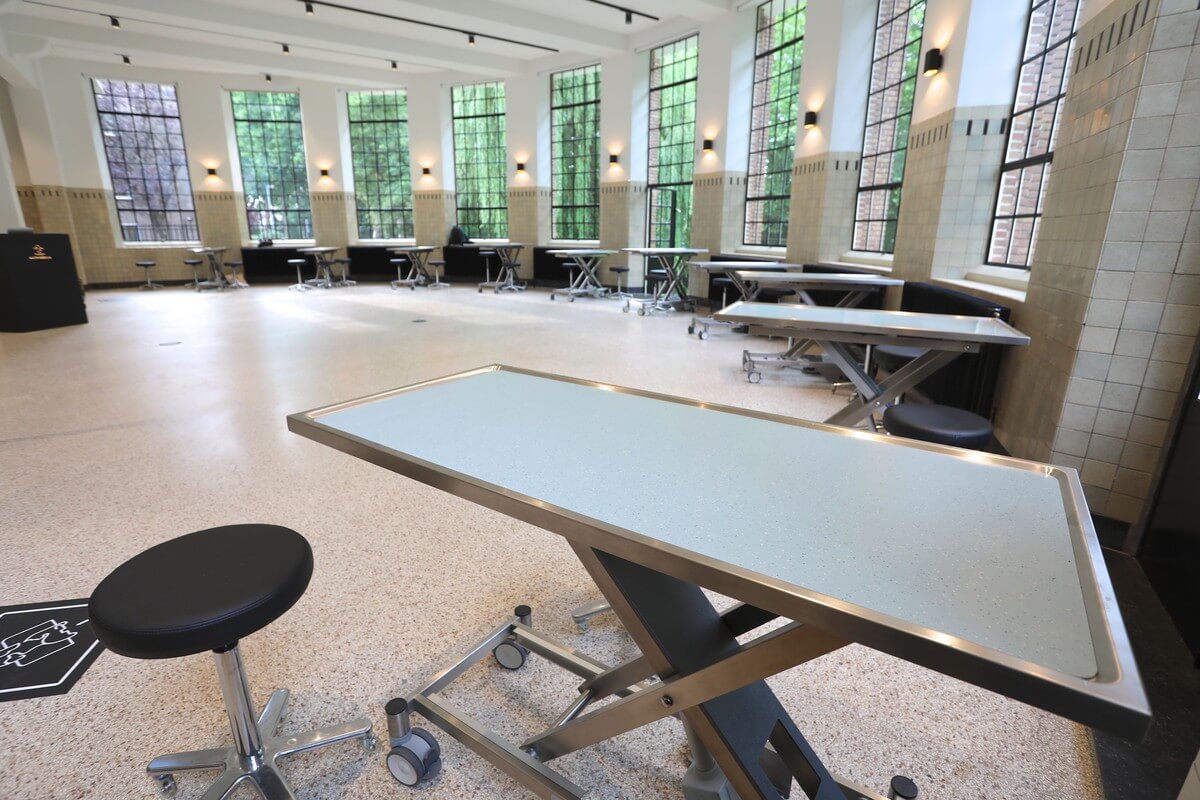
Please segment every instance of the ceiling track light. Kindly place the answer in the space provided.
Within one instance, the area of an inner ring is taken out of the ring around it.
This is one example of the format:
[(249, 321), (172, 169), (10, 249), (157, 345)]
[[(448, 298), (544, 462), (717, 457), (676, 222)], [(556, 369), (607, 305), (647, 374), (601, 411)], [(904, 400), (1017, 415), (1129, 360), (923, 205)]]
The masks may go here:
[(660, 21), (659, 17), (614, 3), (603, 0), (587, 0), (590, 2), (620, 11), (625, 14), (625, 24), (632, 24), (634, 15), (653, 21)]
[(390, 63), (390, 65), (392, 70), (398, 70), (398, 66), (397, 61), (393, 60)]
[(265, 74), (265, 81), (269, 83), (273, 82), (273, 79), (271, 74)]
[(281, 44), (283, 54), (288, 55), (291, 53), (289, 45), (285, 43)]
[(312, 2), (305, 2), (305, 10), (307, 15), (312, 16), (315, 14), (314, 7)]
[(132, 64), (131, 58), (127, 55), (123, 55), (121, 56), (123, 64), (129, 65)]
[[(469, 44), (473, 44), (475, 37), (556, 53), (560, 52), (560, 49), (490, 34), (477, 33), (469, 33), (459, 28), (373, 10), (360, 8), (328, 0), (310, 0), (305, 3), (306, 9), (315, 6), (320, 6), (385, 19), (461, 34), (467, 33), (469, 38)], [(657, 20), (657, 17), (650, 17)]]
[(115, 16), (109, 16), (110, 26), (115, 29), (121, 29), (121, 24), (119, 19)]

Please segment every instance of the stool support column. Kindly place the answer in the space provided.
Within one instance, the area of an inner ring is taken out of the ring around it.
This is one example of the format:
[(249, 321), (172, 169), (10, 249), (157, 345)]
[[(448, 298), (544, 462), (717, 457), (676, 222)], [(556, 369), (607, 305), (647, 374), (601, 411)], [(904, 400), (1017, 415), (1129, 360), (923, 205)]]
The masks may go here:
[(240, 654), (237, 644), (226, 650), (213, 652), (219, 682), (238, 754), (245, 757), (262, 755), (263, 746), (256, 715)]

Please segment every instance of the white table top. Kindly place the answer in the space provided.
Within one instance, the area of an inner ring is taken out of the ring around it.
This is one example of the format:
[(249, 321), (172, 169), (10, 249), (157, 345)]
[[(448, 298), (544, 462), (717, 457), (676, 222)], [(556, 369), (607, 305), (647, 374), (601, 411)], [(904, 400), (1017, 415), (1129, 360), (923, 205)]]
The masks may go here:
[(395, 246), (387, 248), (392, 252), (403, 253), (426, 252), (431, 252), (437, 249), (433, 246), (424, 246), (413, 245), (409, 246)]
[[(291, 431), (562, 535), (574, 542), (604, 550), (909, 660), (1085, 722), (1136, 735), (1149, 720), (1149, 710), (1077, 475), (1071, 470), (510, 368), (493, 366), (288, 417)], [(523, 408), (538, 425), (497, 426), (478, 408)], [(679, 487), (686, 487), (687, 502), (677, 503)], [(723, 469), (711, 469), (715, 453)]]
[(194, 247), (188, 248), (189, 252), (198, 254), (219, 253), (225, 252), (229, 248), (224, 246), (218, 247), (210, 247), (202, 246), (200, 247)]
[(717, 271), (721, 272), (742, 271), (752, 269), (758, 271), (785, 272), (789, 270), (801, 270), (803, 265), (778, 262), (715, 261), (705, 261), (695, 260), (688, 262), (690, 266), (709, 272)]
[(735, 270), (738, 277), (747, 282), (768, 283), (775, 285), (804, 285), (811, 284), (834, 285), (850, 287), (858, 286), (873, 287), (902, 286), (905, 281), (880, 275), (850, 273), (840, 274), (764, 271), (756, 268), (755, 270)]
[(990, 317), (976, 317), (910, 312), (738, 301), (714, 314), (716, 320), (813, 333), (819, 331), (902, 336), (906, 337), (1023, 346), (1029, 344), (1029, 337), (1001, 320)]
[(709, 251), (705, 249), (683, 248), (672, 248), (634, 247), (632, 248), (621, 248), (622, 252), (648, 256), (675, 255), (695, 255), (704, 254)]
[(563, 249), (546, 251), (548, 255), (559, 257), (584, 257), (605, 256), (614, 254), (619, 251), (608, 249)]

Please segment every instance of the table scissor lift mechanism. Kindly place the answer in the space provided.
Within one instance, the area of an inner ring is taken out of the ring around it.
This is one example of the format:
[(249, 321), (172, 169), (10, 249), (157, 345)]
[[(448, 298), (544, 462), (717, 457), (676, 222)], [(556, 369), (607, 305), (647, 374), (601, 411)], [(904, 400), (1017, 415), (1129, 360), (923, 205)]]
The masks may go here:
[[(693, 761), (683, 780), (685, 800), (777, 800), (790, 796), (794, 779), (809, 800), (884, 800), (885, 796), (830, 775), (767, 685), (764, 679), (848, 645), (849, 641), (796, 621), (780, 626), (742, 645), (736, 639), (777, 619), (777, 615), (740, 602), (719, 615), (698, 586), (584, 546), (573, 546), (612, 602), (643, 654), (613, 667), (603, 664), (533, 629), (529, 606), (517, 606), (512, 616), (414, 694), (388, 702), (386, 709), (392, 746), (387, 763), (395, 779), (414, 787), (436, 774), (441, 766), (439, 749), (431, 734), (410, 724), (415, 711), (510, 776), (536, 796), (550, 800), (580, 800), (586, 791), (545, 763), (672, 715), (682, 720)], [(541, 656), (580, 678), (579, 694), (548, 728), (516, 746), (480, 725), (438, 694), (490, 655), (505, 669), (520, 669), (530, 654)], [(909, 778), (895, 776), (887, 798), (916, 798), (916, 787)], [(602, 699), (608, 704), (588, 710)]]
[[(810, 339), (788, 337), (788, 349), (783, 351), (761, 352), (743, 351), (742, 367), (750, 383), (761, 382), (761, 370), (764, 366), (799, 369), (806, 371), (817, 371), (832, 382), (840, 382), (843, 371), (819, 352), (812, 352), (818, 343)], [(849, 291), (833, 308), (856, 308), (871, 294), (870, 290)], [(818, 305), (806, 291), (798, 289), (797, 293), (805, 305), (814, 306)], [(754, 301), (760, 291), (753, 287), (746, 298)], [(869, 365), (870, 349), (868, 345), (866, 363)]]

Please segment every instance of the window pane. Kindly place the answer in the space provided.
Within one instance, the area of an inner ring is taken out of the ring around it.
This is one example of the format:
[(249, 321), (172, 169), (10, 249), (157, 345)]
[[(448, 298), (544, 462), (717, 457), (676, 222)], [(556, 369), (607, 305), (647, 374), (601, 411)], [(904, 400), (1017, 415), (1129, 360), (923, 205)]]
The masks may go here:
[(899, 204), (924, 26), (925, 0), (880, 0), (877, 14), (877, 30), (873, 59), (853, 243), (855, 250), (890, 253), (894, 251)]
[(988, 260), (989, 264), (1028, 269), (1032, 263), (1045, 193), (1051, 170), (1067, 76), (1070, 68), (1071, 52), (1078, 23), (1081, 0), (1034, 0), (1031, 5), (1028, 31), (1009, 130), (1009, 140), (999, 182)]
[(174, 87), (109, 80), (93, 80), (92, 84), (121, 233), (124, 241), (146, 242), (171, 241), (197, 241), (199, 236), (184, 144), (177, 105), (167, 109), (161, 99), (165, 94), (174, 98)]
[(404, 91), (347, 92), (347, 100), (359, 238), (364, 239), (389, 239), (410, 238), (414, 236), (408, 124), (407, 97)]
[(452, 103), (458, 224), (470, 238), (505, 238), (507, 234), (507, 174), (505, 97), (503, 83), (483, 83), (452, 87)]
[(769, 0), (758, 7), (749, 161), (744, 232), (744, 244), (785, 247), (787, 237), (792, 171), (795, 148), (798, 108), (798, 91), (803, 54), (806, 13), (806, 0)]
[(695, 35), (653, 49), (650, 55), (650, 103), (648, 166), (648, 214), (647, 245), (657, 247), (686, 247), (690, 240), (692, 213), (692, 184), (695, 154), (695, 104), (699, 38)]
[(551, 187), (552, 239), (599, 239), (600, 109), (600, 66), (593, 65), (551, 75)]
[(312, 219), (300, 109), (299, 94), (292, 92), (234, 91), (230, 94), (251, 239), (312, 239)]

